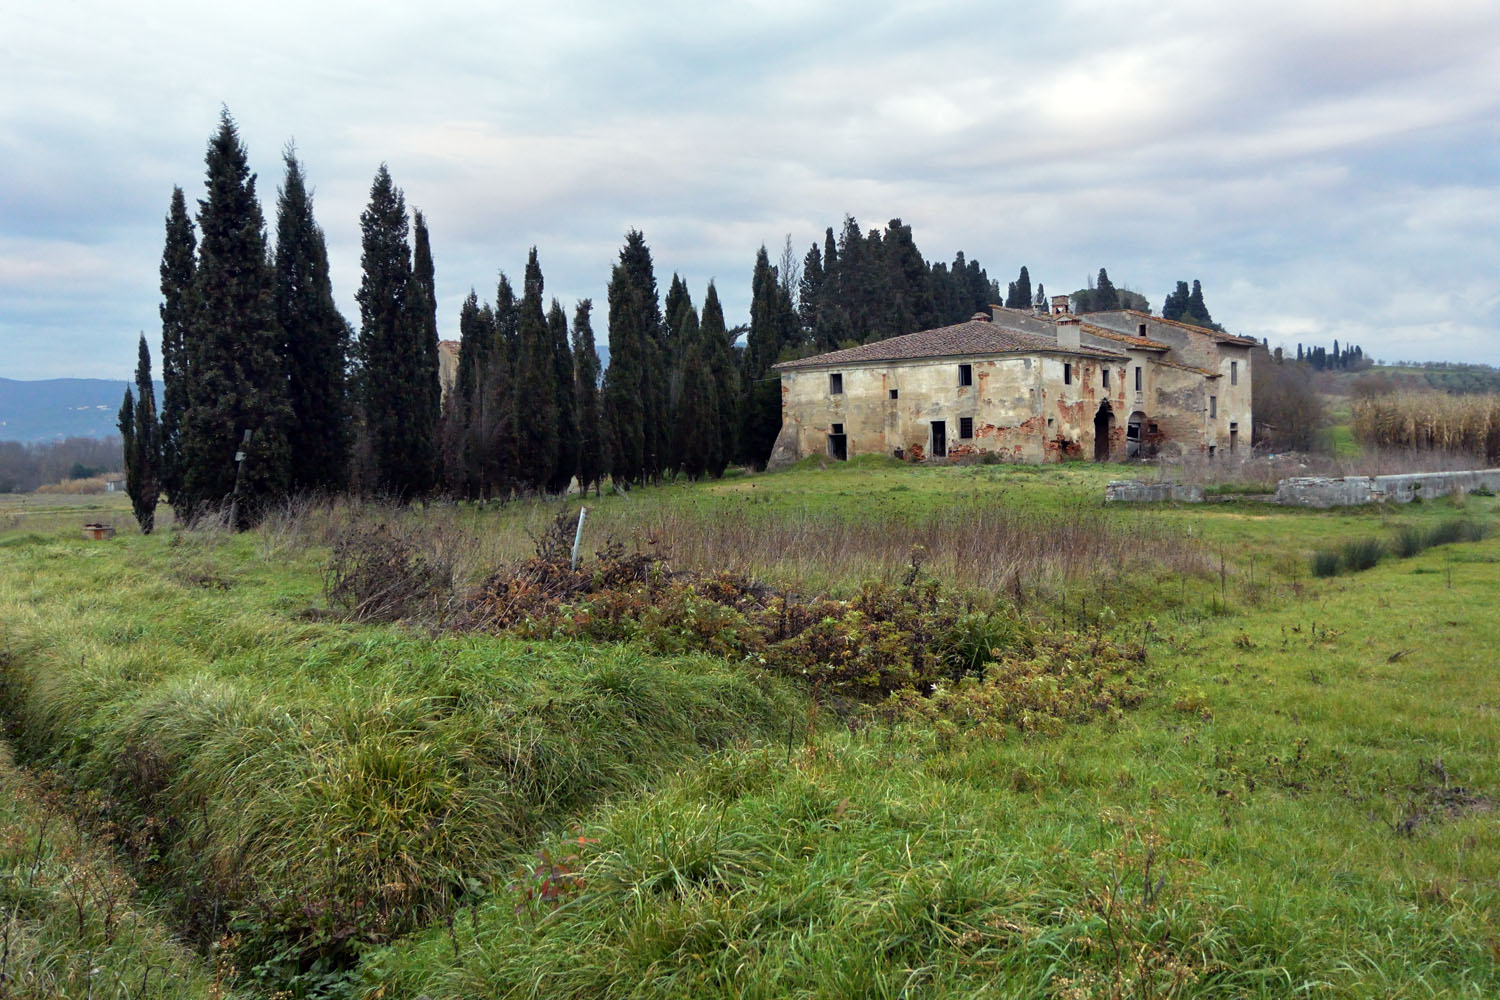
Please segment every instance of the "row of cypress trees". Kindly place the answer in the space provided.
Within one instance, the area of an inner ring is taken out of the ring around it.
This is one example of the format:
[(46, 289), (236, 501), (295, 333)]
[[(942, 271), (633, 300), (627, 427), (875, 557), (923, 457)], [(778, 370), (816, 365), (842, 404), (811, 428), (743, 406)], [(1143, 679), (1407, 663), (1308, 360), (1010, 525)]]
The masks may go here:
[(141, 337), (135, 392), (127, 391), (120, 415), (129, 490), (146, 531), (162, 492), (184, 522), (231, 504), (239, 528), (280, 498), (299, 493), (365, 492), (406, 500), (439, 492), (473, 498), (563, 492), (573, 481), (598, 491), (606, 474), (620, 487), (676, 475), (720, 477), (731, 463), (764, 464), (780, 426), (779, 360), (964, 319), (999, 293), (976, 261), (927, 264), (900, 219), (864, 235), (853, 218), (810, 250), (799, 275), (788, 251), (777, 269), (762, 246), (755, 261), (747, 342), (740, 350), (711, 281), (699, 311), (686, 284), (674, 273), (663, 303), (644, 236), (632, 229), (611, 272), (608, 293), (609, 370), (600, 378), (590, 299), (576, 303), (571, 330), (559, 301), (544, 305), (544, 283), (536, 248), (530, 251), (519, 298), (502, 272), (493, 304), (471, 292), (460, 309), (460, 347), (453, 391), (444, 399), (440, 383), (434, 266), (427, 225), (381, 165), (361, 217), (362, 265), (357, 334), (334, 304), (325, 239), (295, 150), (287, 147), (272, 250), (244, 145), (226, 109), (206, 151), (206, 191), (193, 218), (181, 187), (173, 190), (160, 271), (163, 397), (157, 412), (145, 337)]

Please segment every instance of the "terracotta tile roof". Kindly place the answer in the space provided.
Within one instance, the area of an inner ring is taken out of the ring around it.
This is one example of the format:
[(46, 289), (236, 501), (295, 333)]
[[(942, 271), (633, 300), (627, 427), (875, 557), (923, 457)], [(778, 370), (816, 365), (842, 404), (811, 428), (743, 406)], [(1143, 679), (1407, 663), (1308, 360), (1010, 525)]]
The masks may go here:
[(1142, 337), (1126, 334), (1085, 321), (1081, 323), (1081, 329), (1084, 333), (1112, 340), (1143, 349), (1152, 350), (1167, 351), (1171, 349), (1170, 345)]
[(1249, 346), (1253, 346), (1260, 343), (1252, 338), (1246, 338), (1211, 329), (1134, 310), (1121, 310), (1126, 314), (1174, 326), (1182, 329), (1207, 335), (1221, 342)]
[(845, 349), (774, 365), (772, 369), (781, 371), (849, 364), (1004, 354), (1056, 353), (1113, 360), (1124, 357), (1122, 353), (1091, 347), (1061, 349), (1053, 338), (1016, 331), (985, 321), (971, 320), (959, 324), (908, 334)]
[(1155, 363), (1163, 366), (1185, 371), (1197, 373), (1209, 378), (1218, 378), (1222, 376), (1222, 373), (1199, 367), (1165, 359), (1156, 359)]

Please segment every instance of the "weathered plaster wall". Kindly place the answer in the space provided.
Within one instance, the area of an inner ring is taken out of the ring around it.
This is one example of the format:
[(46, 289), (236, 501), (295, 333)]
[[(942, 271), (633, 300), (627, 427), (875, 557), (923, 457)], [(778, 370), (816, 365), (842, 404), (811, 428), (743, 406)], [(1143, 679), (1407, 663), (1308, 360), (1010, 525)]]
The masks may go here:
[[(859, 365), (791, 371), (782, 374), (783, 428), (771, 461), (779, 465), (805, 456), (830, 453), (829, 437), (835, 424), (842, 425), (849, 455), (897, 452), (910, 459), (931, 458), (933, 421), (944, 421), (949, 458), (992, 452), (1016, 461), (1043, 461), (1069, 457), (1094, 457), (1094, 419), (1101, 402), (1109, 399), (1115, 417), (1110, 436), (1111, 456), (1124, 457), (1126, 419), (1123, 361), (1111, 362), (1110, 389), (1102, 386), (1101, 360), (1047, 355), (977, 359), (945, 359)], [(973, 385), (959, 386), (959, 364), (972, 364)], [(966, 417), (973, 419), (973, 438), (960, 438), (960, 420)], [(842, 376), (842, 393), (830, 392), (830, 374)], [(1072, 365), (1071, 382), (1064, 379), (1064, 363)]]

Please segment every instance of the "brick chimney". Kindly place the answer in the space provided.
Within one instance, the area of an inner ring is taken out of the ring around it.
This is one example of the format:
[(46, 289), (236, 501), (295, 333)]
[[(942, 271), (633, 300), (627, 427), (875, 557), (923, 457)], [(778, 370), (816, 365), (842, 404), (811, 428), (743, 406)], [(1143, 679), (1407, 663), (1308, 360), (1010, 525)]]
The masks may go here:
[(1065, 315), (1070, 314), (1071, 310), (1070, 303), (1070, 295), (1063, 294), (1051, 296), (1051, 311), (1052, 315)]

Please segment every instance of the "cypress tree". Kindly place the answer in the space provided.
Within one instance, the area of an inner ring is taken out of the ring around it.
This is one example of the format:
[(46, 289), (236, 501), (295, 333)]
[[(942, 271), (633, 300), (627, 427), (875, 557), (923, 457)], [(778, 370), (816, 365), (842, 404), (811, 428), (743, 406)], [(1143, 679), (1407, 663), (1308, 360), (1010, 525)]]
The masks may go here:
[(371, 464), (369, 485), (401, 501), (431, 490), (436, 475), (435, 423), (430, 381), (437, 378), (435, 352), (426, 350), (425, 336), (435, 336), (426, 321), (432, 310), (421, 281), (413, 274), (404, 194), (393, 184), (388, 168), (382, 163), (372, 185), (369, 205), (361, 215), (363, 277), (357, 297), (362, 311), (358, 348), (360, 364), (360, 399)]
[(1022, 309), (1027, 309), (1031, 307), (1033, 302), (1030, 277), (1027, 268), (1023, 265), (1020, 270), (1017, 281), (1009, 285), (1005, 306), (1009, 308)]
[(1050, 312), (1050, 304), (1046, 295), (1044, 285), (1038, 282), (1033, 308), (1038, 311), (1044, 313)]
[(1183, 281), (1177, 281), (1175, 290), (1166, 297), (1162, 309), (1162, 319), (1177, 321), (1186, 321), (1184, 317), (1188, 309), (1190, 293), (1187, 283)]
[(519, 352), (516, 365), (513, 398), (519, 451), (517, 472), (523, 485), (532, 490), (545, 490), (553, 480), (559, 446), (556, 374), (551, 340), (542, 306), (543, 282), (537, 252), (534, 246), (530, 251), (526, 267), (518, 320)]
[(664, 420), (659, 415), (656, 373), (655, 333), (661, 322), (651, 259), (641, 233), (631, 229), (612, 274), (608, 292), (610, 364), (605, 373), (602, 410), (609, 434), (605, 444), (611, 478), (621, 485), (643, 482), (657, 474)]
[(141, 334), (138, 350), (138, 363), (135, 380), (137, 395), (133, 399), (130, 387), (126, 388), (118, 422), (122, 437), (126, 491), (131, 500), (134, 515), (143, 534), (151, 534), (154, 527), (154, 516), (161, 490), (160, 477), (161, 456), (160, 437), (151, 372), (150, 356), (145, 337)]
[(575, 396), (575, 360), (570, 346), (566, 319), (560, 303), (553, 298), (547, 319), (554, 376), (552, 383), (556, 400), (558, 447), (552, 475), (547, 491), (554, 494), (565, 493), (576, 474), (580, 447), (580, 436)]
[[(780, 428), (781, 414), (779, 379), (770, 372), (782, 349), (781, 302), (774, 269), (770, 264), (766, 249), (763, 244), (758, 252), (752, 278), (751, 322), (743, 362), (743, 377), (746, 390), (740, 435), (741, 453), (744, 460), (755, 467), (764, 466)], [(850, 257), (841, 250), (841, 258), (847, 262)]]
[(347, 488), (351, 432), (345, 371), (350, 344), (350, 329), (334, 303), (324, 233), (314, 220), (311, 197), (306, 188), (304, 174), (291, 146), (284, 153), (286, 176), (278, 201), (276, 247), (273, 270), (273, 297), (281, 341), (280, 353), (285, 368), (292, 419), (288, 429), (292, 490), (340, 492)]
[(718, 409), (712, 369), (708, 361), (696, 314), (689, 309), (682, 312), (682, 324), (677, 338), (683, 346), (682, 385), (681, 403), (675, 427), (677, 436), (675, 451), (680, 457), (682, 471), (694, 482), (708, 472), (714, 462), (718, 433)]
[(418, 209), (413, 216), (413, 278), (423, 294), (422, 308), (417, 311), (416, 319), (420, 326), (416, 333), (415, 349), (419, 380), (415, 386), (422, 395), (420, 413), (423, 423), (422, 434), (434, 434), (442, 399), (440, 372), (435, 271), (430, 245), (430, 236), (423, 213)]
[(504, 496), (519, 485), (520, 458), (515, 394), (516, 364), (519, 352), (518, 304), (508, 277), (501, 271), (497, 284), (495, 306), (490, 316), (491, 340), (483, 376), (483, 391), (486, 401), (487, 422), (484, 426), (483, 477), (493, 495)]
[(1120, 306), (1119, 295), (1108, 276), (1105, 268), (1101, 267), (1096, 280), (1090, 311), (1098, 312), (1119, 310)]
[(182, 188), (174, 186), (166, 226), (165, 244), (160, 269), (162, 341), (161, 353), (164, 388), (161, 412), (162, 486), (170, 503), (178, 505), (182, 489), (182, 474), (180, 456), (182, 419), (186, 409), (191, 374), (187, 367), (186, 350), (194, 313), (194, 286), (196, 267), (196, 238)]
[[(198, 228), (201, 235), (193, 296), (193, 315), (183, 350), (188, 379), (187, 404), (180, 423), (178, 458), (181, 464), (180, 502), (173, 502), (181, 518), (187, 521), (228, 500), (240, 483), (238, 530), (246, 527), (275, 499), (286, 494), (290, 485), (290, 456), (286, 435), (290, 409), (272, 298), (264, 219), (255, 191), (255, 181), (233, 120), (225, 109), (207, 152), (206, 198), (199, 202)], [(254, 434), (245, 452), (242, 478), (237, 478), (236, 457), (246, 430)]]
[(715, 418), (717, 441), (712, 444), (708, 471), (715, 478), (722, 476), (728, 464), (739, 451), (739, 439), (741, 384), (733, 346), (733, 334), (727, 330), (721, 303), (712, 280), (707, 289), (700, 328), (700, 339), (704, 347), (707, 363), (712, 374), (717, 412)]
[(599, 389), (600, 366), (591, 325), (592, 300), (584, 299), (577, 303), (572, 334), (572, 350), (575, 368), (574, 393), (579, 435), (578, 459), (576, 472), (581, 493), (586, 493), (592, 483), (597, 496), (600, 492), (604, 468), (602, 448), (602, 418)]

